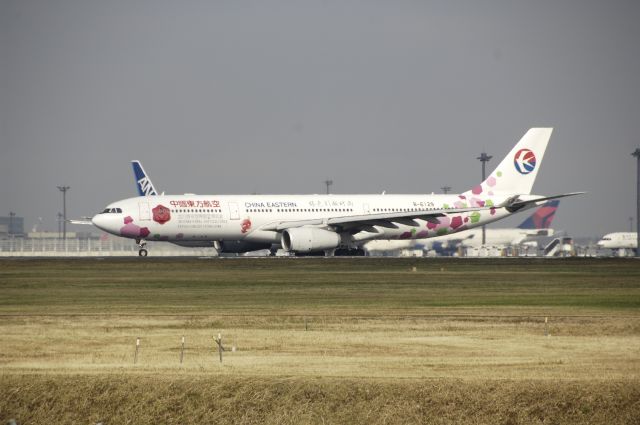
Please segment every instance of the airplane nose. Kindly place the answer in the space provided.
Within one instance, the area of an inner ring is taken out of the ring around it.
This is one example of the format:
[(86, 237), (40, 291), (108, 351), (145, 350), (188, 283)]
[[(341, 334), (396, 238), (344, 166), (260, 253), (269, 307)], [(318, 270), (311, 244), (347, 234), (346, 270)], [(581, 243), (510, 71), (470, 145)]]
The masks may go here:
[(98, 228), (104, 231), (109, 232), (108, 225), (108, 218), (104, 215), (106, 214), (96, 214), (91, 220), (92, 224)]

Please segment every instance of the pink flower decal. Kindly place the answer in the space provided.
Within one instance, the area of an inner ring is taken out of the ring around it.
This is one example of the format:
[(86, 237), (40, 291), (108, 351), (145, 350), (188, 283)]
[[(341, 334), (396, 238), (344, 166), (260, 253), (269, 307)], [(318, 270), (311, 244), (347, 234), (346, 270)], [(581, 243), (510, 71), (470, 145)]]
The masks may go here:
[(440, 223), (438, 227), (440, 228), (443, 227), (447, 227), (451, 224), (451, 220), (449, 216), (446, 216), (438, 218), (439, 223)]
[(243, 234), (249, 231), (251, 227), (251, 222), (249, 218), (245, 219), (241, 222), (241, 233), (243, 233)]
[(140, 237), (145, 238), (151, 233), (147, 227), (141, 227), (137, 225), (133, 224), (134, 219), (130, 216), (124, 217), (124, 226), (120, 230), (121, 235), (127, 237), (136, 238)]
[(485, 201), (484, 201), (479, 198), (472, 198), (470, 202), (472, 207), (482, 207), (485, 205)]
[(153, 216), (153, 220), (162, 225), (163, 224), (171, 219), (170, 212), (170, 210), (166, 207), (162, 205), (159, 205), (152, 209)]
[(456, 216), (452, 218), (450, 226), (452, 229), (456, 229), (461, 226), (462, 226), (463, 223), (462, 218), (461, 216)]

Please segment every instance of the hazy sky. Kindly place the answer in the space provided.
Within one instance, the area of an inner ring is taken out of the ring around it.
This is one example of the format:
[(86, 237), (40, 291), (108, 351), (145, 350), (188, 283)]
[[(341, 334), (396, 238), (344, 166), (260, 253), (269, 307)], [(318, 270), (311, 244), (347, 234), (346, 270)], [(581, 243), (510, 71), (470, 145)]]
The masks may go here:
[[(480, 163), (475, 159), (483, 149), (495, 157), (487, 166), (492, 170), (531, 126), (551, 126), (555, 129), (533, 192), (546, 195), (583, 190), (589, 195), (562, 200), (554, 227), (567, 230), (574, 237), (629, 230), (629, 216), (635, 216), (636, 161), (630, 154), (640, 143), (640, 1), (526, 1), (228, 0), (184, 1), (0, 0), (0, 216), (13, 211), (25, 217), (26, 231), (42, 216), (44, 229), (57, 230), (56, 214), (63, 207), (57, 185), (68, 184), (68, 217), (91, 215), (112, 201), (136, 195), (129, 160), (140, 159), (159, 190), (169, 193), (322, 193), (327, 176), (334, 180), (333, 193), (432, 193), (447, 184), (460, 193), (480, 181)], [(503, 224), (521, 222), (522, 215)]]

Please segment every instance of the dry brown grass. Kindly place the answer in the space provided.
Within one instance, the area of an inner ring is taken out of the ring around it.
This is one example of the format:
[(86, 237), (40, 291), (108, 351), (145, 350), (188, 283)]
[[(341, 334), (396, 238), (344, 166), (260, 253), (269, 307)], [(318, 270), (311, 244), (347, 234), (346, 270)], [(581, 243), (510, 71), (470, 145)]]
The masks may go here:
[(353, 379), (249, 378), (190, 376), (169, 378), (164, 375), (113, 374), (92, 376), (82, 375), (6, 375), (1, 377), (0, 398), (0, 420), (18, 416), (22, 423), (107, 424), (337, 424), (479, 424), (636, 424), (640, 414), (640, 387), (636, 381), (497, 381), (475, 382), (445, 379), (389, 381)]
[[(316, 316), (307, 318), (307, 332), (302, 317), (263, 316), (256, 318), (239, 316), (211, 317), (136, 316), (91, 316), (79, 317), (78, 316), (5, 317), (0, 325), (4, 345), (1, 351), (0, 365), (5, 373), (31, 371), (42, 373), (66, 371), (76, 373), (115, 373), (130, 372), (210, 374), (236, 376), (274, 376), (377, 378), (530, 379), (638, 379), (640, 375), (640, 318), (584, 317), (551, 318), (548, 328), (550, 336), (545, 337), (543, 318), (492, 317), (476, 318), (446, 317), (389, 317), (361, 318)], [(223, 367), (220, 368), (213, 338), (219, 331), (228, 349), (237, 345), (237, 351), (225, 353)], [(184, 364), (179, 363), (180, 338), (184, 334), (187, 339)], [(133, 364), (136, 336), (142, 340), (137, 365)]]
[[(463, 270), (441, 272), (442, 266), (426, 262), (413, 274), (405, 262), (311, 261), (284, 262), (218, 262), (207, 264), (186, 261), (188, 280), (178, 263), (143, 263), (147, 269), (140, 276), (139, 262), (45, 262), (0, 264), (0, 424), (14, 417), (21, 423), (126, 424), (238, 423), (243, 424), (397, 424), (434, 423), (489, 424), (640, 423), (640, 271), (635, 263), (584, 263), (459, 263)], [(237, 346), (237, 352), (226, 352), (221, 366), (212, 337), (220, 332), (227, 347)], [(180, 336), (187, 336), (184, 364), (179, 363)], [(133, 364), (136, 336), (143, 338), (137, 364)], [(545, 337), (544, 315), (550, 319)], [(155, 266), (162, 279), (153, 279)]]

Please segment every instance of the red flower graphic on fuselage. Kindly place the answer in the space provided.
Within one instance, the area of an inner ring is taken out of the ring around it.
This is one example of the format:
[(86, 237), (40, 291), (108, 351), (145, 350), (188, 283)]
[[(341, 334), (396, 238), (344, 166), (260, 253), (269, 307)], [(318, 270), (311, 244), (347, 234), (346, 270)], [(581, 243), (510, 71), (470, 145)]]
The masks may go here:
[(145, 238), (151, 233), (147, 227), (141, 227), (133, 223), (133, 219), (130, 215), (124, 218), (124, 226), (120, 230), (120, 234), (125, 237), (136, 238), (141, 237)]
[(249, 218), (245, 219), (241, 222), (241, 233), (246, 233), (251, 227), (251, 222)]
[(171, 219), (170, 212), (170, 210), (166, 207), (162, 205), (159, 205), (152, 209), (153, 216), (153, 220), (162, 225), (163, 224)]

